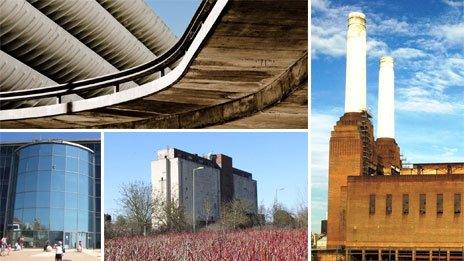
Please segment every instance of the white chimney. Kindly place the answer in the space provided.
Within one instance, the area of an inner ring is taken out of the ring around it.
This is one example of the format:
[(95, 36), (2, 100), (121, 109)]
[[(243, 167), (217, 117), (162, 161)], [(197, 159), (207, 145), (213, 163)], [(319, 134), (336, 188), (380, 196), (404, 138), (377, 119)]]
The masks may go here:
[(364, 14), (359, 12), (350, 12), (348, 20), (347, 45), (346, 60), (346, 78), (345, 101), (345, 112), (359, 112), (367, 110), (366, 103), (366, 52), (367, 48), (366, 39), (366, 22)]
[(392, 57), (386, 56), (382, 56), (380, 60), (379, 78), (378, 97), (378, 115), (377, 138), (395, 138), (394, 129), (394, 67), (394, 62)]

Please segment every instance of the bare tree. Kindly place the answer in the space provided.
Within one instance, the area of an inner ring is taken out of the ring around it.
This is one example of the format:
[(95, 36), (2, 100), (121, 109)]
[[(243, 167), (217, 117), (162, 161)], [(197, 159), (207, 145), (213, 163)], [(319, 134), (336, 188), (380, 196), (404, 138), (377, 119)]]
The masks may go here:
[(177, 199), (173, 198), (168, 200), (160, 193), (155, 195), (154, 193), (152, 202), (153, 206), (153, 215), (154, 227), (158, 232), (169, 231), (184, 231), (189, 227), (187, 222), (185, 216), (184, 208), (180, 205)]
[(212, 202), (211, 198), (209, 195), (204, 199), (203, 206), (203, 212), (206, 223), (206, 226), (207, 228), (208, 224), (210, 218), (213, 214), (214, 210), (214, 206)]
[(252, 214), (250, 212), (251, 206), (248, 202), (240, 200), (234, 200), (231, 202), (229, 202), (223, 205), (221, 209), (221, 224), (227, 228), (234, 228), (232, 229), (249, 227), (253, 225)]
[(139, 230), (143, 235), (147, 235), (147, 231), (151, 226), (151, 221), (153, 213), (153, 204), (151, 195), (152, 191), (151, 184), (140, 181), (131, 181), (133, 182), (124, 183), (120, 188), (120, 192), (121, 196), (120, 203), (122, 208), (125, 213), (126, 219), (134, 221)]

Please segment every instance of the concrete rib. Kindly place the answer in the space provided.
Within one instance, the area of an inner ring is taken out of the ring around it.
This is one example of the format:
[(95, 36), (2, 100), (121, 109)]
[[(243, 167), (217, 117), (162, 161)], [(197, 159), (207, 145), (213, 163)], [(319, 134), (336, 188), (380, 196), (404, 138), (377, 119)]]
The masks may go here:
[[(79, 40), (114, 66), (121, 70), (129, 68), (154, 60), (157, 57), (141, 42), (122, 25), (106, 10), (94, 0), (68, 1), (70, 0), (51, 0), (47, 1), (31, 0), (27, 1)], [(146, 78), (141, 82), (146, 82), (158, 78), (154, 76)]]
[[(2, 39), (0, 46), (3, 51), (58, 83), (64, 83), (88, 78), (106, 74), (118, 72), (118, 69), (105, 60), (42, 13), (24, 0), (12, 0), (0, 2), (0, 36)], [(112, 93), (114, 88), (110, 87), (101, 90), (89, 91), (82, 94), (85, 98)], [(121, 90), (137, 86), (135, 83), (132, 82), (121, 85)], [(37, 43), (32, 48), (28, 43)], [(62, 71), (68, 72), (63, 75)]]
[(169, 49), (177, 41), (176, 37), (157, 14), (155, 13), (153, 9), (142, 0), (134, 0), (130, 1), (124, 0), (96, 0), (102, 6), (136, 37), (156, 55), (160, 55)]

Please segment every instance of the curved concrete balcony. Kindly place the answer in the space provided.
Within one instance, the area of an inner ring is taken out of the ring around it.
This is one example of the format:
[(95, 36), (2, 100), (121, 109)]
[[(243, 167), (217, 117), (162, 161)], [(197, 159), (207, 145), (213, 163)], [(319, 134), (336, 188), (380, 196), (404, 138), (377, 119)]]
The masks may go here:
[[(111, 94), (69, 103), (13, 110), (0, 111), (0, 120), (3, 128), (39, 128), (43, 127), (66, 128), (193, 128), (210, 126), (249, 116), (274, 105), (302, 86), (307, 80), (307, 0), (265, 0), (259, 1), (237, 0), (218, 0), (199, 29), (176, 68), (162, 77), (138, 87)], [(306, 128), (308, 123), (298, 127)]]

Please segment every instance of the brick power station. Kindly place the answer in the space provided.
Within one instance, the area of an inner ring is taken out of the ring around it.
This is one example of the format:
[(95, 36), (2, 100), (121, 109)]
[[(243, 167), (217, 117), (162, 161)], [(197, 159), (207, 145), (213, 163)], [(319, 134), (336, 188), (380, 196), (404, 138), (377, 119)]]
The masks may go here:
[(345, 113), (336, 124), (331, 134), (330, 143), (327, 236), (327, 251), (318, 253), (319, 259), (336, 260), (464, 260), (464, 214), (462, 213), (464, 188), (464, 163), (439, 163), (417, 164), (407, 168), (402, 166), (399, 147), (395, 140), (394, 127), (394, 81), (393, 58), (385, 56), (380, 59), (377, 139), (375, 139), (373, 126), (366, 104), (366, 22), (364, 13), (354, 12), (349, 14), (348, 22), (347, 45)]

